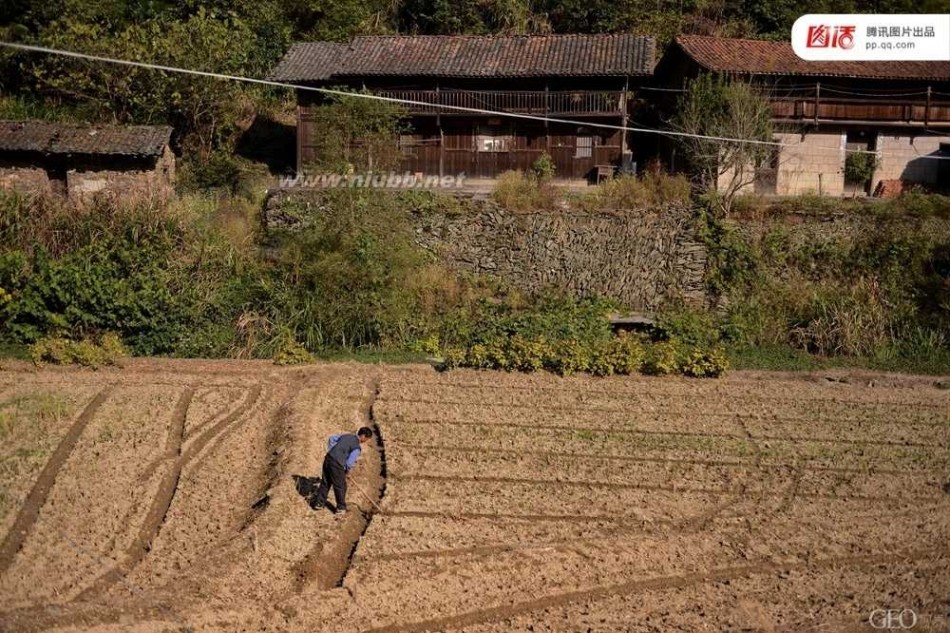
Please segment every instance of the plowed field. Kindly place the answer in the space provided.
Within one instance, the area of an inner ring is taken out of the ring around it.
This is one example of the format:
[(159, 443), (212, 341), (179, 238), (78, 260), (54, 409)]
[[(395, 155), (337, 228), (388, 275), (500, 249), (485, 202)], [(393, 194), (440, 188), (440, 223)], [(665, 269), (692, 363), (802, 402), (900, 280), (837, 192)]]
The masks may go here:
[[(715, 381), (637, 377), (601, 379), (461, 371), (440, 374), (425, 366), (385, 367), (342, 363), (279, 369), (268, 362), (135, 360), (124, 368), (95, 371), (7, 367), (0, 381), (0, 630), (561, 631), (879, 630), (881, 624), (915, 624), (914, 630), (950, 632), (950, 393), (945, 379), (860, 373), (788, 374), (737, 372)], [(327, 436), (364, 425), (379, 431), (352, 476), (346, 517), (311, 509), (305, 495), (320, 471)]]

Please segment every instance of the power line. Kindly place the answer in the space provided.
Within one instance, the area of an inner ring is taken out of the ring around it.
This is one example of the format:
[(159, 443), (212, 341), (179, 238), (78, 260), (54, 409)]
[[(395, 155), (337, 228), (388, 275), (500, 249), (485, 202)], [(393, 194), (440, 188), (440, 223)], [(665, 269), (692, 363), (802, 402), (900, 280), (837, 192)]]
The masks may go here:
[[(94, 55), (73, 51), (26, 44), (0, 41), (0, 46), (17, 50), (54, 55), (144, 69), (176, 73), (221, 80), (236, 81), (271, 87), (314, 92), (328, 95), (360, 98), (398, 104), (431, 107), (435, 105), (442, 109), (492, 116), (573, 125), (581, 124), (586, 127), (618, 131), (660, 135), (675, 138), (693, 138), (710, 141), (778, 147), (796, 147), (790, 144), (773, 141), (734, 138), (655, 129), (558, 118), (460, 106), (445, 105), (360, 92), (346, 91), (221, 73), (183, 68), (151, 63)], [(842, 148), (843, 152), (874, 154), (879, 152), (868, 150)], [(941, 156), (923, 156), (920, 158), (949, 159)]]

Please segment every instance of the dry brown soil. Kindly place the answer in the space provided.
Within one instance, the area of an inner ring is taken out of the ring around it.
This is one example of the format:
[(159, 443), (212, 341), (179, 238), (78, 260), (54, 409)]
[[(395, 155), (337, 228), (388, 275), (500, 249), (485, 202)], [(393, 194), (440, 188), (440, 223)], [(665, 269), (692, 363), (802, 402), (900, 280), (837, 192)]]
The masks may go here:
[[(283, 369), (266, 362), (134, 360), (122, 368), (96, 371), (8, 366), (0, 376), (0, 630), (269, 631), (721, 631), (876, 630), (888, 608), (916, 621), (915, 631), (950, 631), (950, 392), (945, 379), (849, 372), (798, 374), (736, 372), (716, 381), (638, 377), (602, 379), (462, 371), (440, 374), (425, 366), (320, 365)], [(377, 427), (381, 441), (365, 452), (351, 484), (350, 513), (343, 519), (309, 507), (293, 476), (318, 476), (327, 436), (366, 424)]]

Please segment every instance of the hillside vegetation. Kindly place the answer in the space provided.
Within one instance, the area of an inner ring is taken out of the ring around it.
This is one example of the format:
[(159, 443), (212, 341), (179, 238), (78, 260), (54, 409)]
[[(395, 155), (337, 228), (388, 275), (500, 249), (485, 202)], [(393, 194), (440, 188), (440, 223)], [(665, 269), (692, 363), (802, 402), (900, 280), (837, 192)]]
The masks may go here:
[[(740, 366), (803, 367), (839, 363), (943, 372), (950, 370), (950, 205), (947, 198), (926, 195), (845, 210), (874, 230), (807, 233), (784, 221), (787, 210), (721, 220), (697, 211), (696, 228), (709, 248), (709, 305), (704, 309), (668, 304), (660, 315), (661, 329), (631, 345), (616, 343), (605, 316), (625, 308), (608, 297), (571, 298), (553, 289), (530, 297), (493, 278), (478, 278), (450, 272), (414, 242), (408, 217), (448, 204), (439, 194), (341, 190), (328, 193), (332, 202), (300, 231), (261, 233), (258, 203), (239, 196), (186, 195), (167, 207), (103, 203), (82, 213), (47, 200), (2, 193), (0, 202), (0, 343), (25, 346), (51, 336), (83, 341), (114, 331), (133, 354), (196, 357), (278, 358), (288, 362), (345, 351), (446, 356), (448, 363), (509, 369), (624, 373), (631, 370), (691, 372), (689, 358), (704, 363), (724, 349)], [(823, 201), (794, 203), (820, 212)]]

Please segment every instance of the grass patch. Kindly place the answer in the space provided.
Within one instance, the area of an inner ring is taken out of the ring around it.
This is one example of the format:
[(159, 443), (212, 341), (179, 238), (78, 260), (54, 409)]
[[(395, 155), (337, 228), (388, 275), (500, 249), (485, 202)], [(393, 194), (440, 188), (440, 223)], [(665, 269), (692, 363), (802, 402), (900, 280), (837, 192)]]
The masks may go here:
[(29, 345), (17, 343), (3, 342), (0, 345), (0, 359), (21, 360), (30, 360), (30, 349)]
[(28, 423), (31, 428), (43, 425), (48, 422), (58, 420), (68, 413), (68, 407), (66, 401), (62, 398), (52, 394), (38, 393), (9, 398), (0, 403), (0, 438), (6, 438), (23, 422)]
[(430, 356), (424, 353), (406, 350), (333, 348), (320, 351), (314, 354), (315, 360), (331, 362), (355, 362), (369, 364), (408, 364), (427, 363)]

